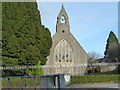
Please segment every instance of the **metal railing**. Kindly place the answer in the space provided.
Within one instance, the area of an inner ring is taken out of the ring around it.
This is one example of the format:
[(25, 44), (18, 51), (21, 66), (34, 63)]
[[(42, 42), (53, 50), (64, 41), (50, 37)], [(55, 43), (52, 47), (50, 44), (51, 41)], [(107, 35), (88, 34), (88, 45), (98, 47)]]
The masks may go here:
[(8, 90), (12, 89), (11, 88), (11, 79), (15, 78), (13, 79), (20, 78), (21, 80), (21, 87), (19, 88), (24, 89), (25, 88), (24, 85), (24, 78), (33, 78), (34, 79), (33, 83), (34, 81), (34, 86), (31, 88), (35, 88), (33, 89), (36, 90), (36, 83), (37, 77), (40, 77), (39, 81), (40, 83), (40, 88), (59, 88), (57, 89), (64, 88), (65, 87), (65, 83), (64, 74), (51, 74), (49, 75), (42, 75), (28, 76), (23, 76), (9, 77), (0, 77), (0, 79), (3, 79), (1, 80), (6, 79), (7, 79), (8, 85), (7, 86)]

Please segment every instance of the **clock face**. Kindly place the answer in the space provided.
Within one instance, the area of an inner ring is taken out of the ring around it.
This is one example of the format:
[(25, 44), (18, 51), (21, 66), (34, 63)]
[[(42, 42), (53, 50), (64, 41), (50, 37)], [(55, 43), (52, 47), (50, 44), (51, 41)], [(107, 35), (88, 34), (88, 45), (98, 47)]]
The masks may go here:
[(65, 17), (63, 16), (61, 16), (60, 21), (61, 23), (65, 23)]

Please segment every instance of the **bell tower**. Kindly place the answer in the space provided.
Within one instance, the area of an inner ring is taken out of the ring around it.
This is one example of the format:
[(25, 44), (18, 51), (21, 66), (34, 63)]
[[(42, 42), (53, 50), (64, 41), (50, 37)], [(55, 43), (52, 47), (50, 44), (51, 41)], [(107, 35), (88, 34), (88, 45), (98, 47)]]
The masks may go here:
[(56, 28), (56, 32), (64, 32), (62, 33), (70, 31), (69, 18), (64, 8), (63, 4), (62, 3), (62, 7), (60, 12), (57, 18)]

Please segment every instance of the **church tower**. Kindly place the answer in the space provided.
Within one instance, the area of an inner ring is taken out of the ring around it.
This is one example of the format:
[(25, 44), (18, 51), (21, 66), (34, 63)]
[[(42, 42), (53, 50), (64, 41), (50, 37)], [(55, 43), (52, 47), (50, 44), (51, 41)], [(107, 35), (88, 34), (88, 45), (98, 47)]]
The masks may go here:
[[(52, 37), (52, 46), (50, 51), (50, 55), (46, 58), (48, 58), (46, 65), (44, 67), (44, 74), (50, 74), (63, 73), (67, 73), (75, 75), (79, 74), (80, 75), (84, 75), (86, 70), (86, 67), (81, 66), (84, 65), (86, 65), (87, 67), (88, 56), (87, 54), (77, 41), (74, 37), (70, 31), (69, 17), (68, 16), (63, 5), (62, 6), (60, 12), (58, 15), (56, 25), (56, 32)], [(75, 70), (74, 70), (76, 66), (80, 66)], [(82, 72), (81, 72), (78, 70), (82, 70)]]

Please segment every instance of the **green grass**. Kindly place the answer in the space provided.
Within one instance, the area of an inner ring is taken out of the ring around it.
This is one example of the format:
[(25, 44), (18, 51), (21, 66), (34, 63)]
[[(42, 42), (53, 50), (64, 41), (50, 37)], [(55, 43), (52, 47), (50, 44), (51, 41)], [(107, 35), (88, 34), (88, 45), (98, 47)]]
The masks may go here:
[(72, 76), (71, 79), (71, 84), (75, 84), (86, 83), (92, 83), (105, 82), (118, 82), (119, 79), (120, 81), (120, 75), (87, 75), (83, 76)]

